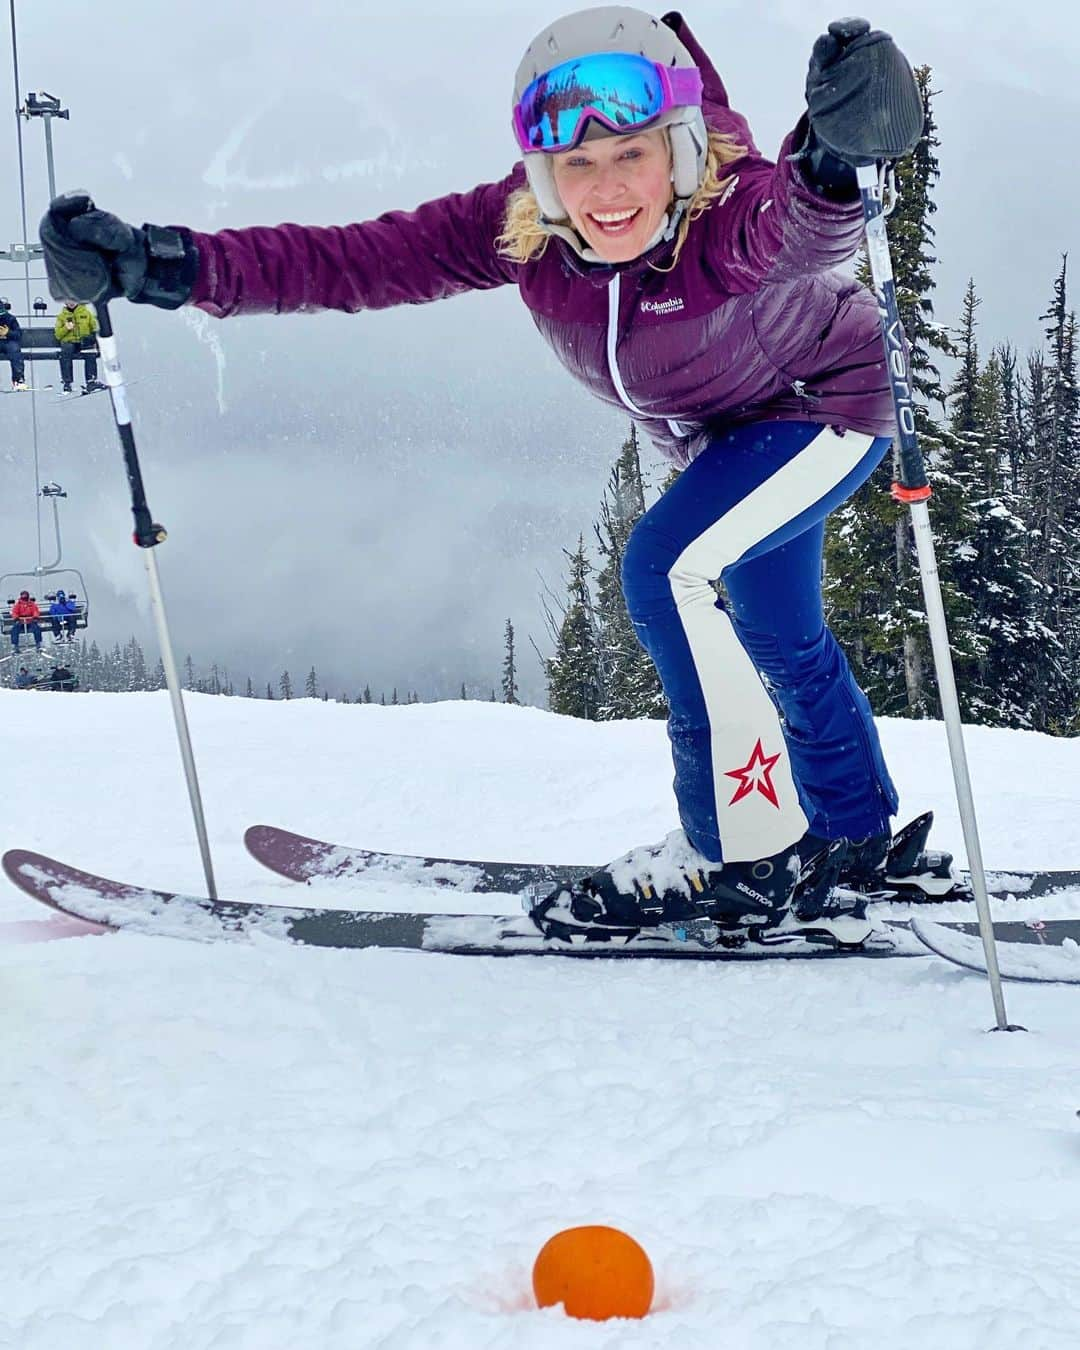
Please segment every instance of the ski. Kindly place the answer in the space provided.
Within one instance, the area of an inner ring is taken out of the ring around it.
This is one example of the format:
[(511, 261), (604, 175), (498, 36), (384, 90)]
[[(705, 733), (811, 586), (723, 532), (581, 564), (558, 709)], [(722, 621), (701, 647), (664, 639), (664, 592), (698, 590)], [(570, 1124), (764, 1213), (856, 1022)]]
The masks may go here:
[[(1020, 982), (1080, 984), (1080, 918), (1024, 923), (1025, 934), (1022, 942), (1006, 941), (997, 943), (998, 964), (1002, 978)], [(976, 925), (966, 925), (961, 929), (920, 918), (911, 920), (911, 932), (931, 952), (960, 967), (986, 974), (987, 966), (983, 945)], [(995, 934), (1005, 925), (995, 924)]]
[[(619, 959), (638, 958), (719, 961), (911, 957), (933, 950), (953, 961), (957, 950), (968, 956), (978, 942), (977, 925), (884, 921), (861, 946), (839, 947), (823, 933), (779, 932), (759, 941), (726, 947), (723, 933), (708, 923), (671, 925), (614, 942), (580, 936), (566, 942), (544, 939), (525, 915), (468, 915), (305, 908), (211, 899), (159, 891), (112, 881), (27, 850), (9, 850), (2, 858), (3, 870), (16, 886), (46, 906), (89, 923), (134, 933), (209, 941), (269, 937), (304, 945), (338, 948), (384, 948), (472, 956), (550, 956)], [(1080, 980), (1080, 919), (994, 923), (1003, 973), (1009, 979)]]
[(333, 844), (267, 825), (253, 825), (245, 831), (244, 842), (250, 854), (262, 865), (291, 880), (305, 882), (317, 879), (363, 879), (456, 890), (461, 892), (513, 894), (525, 890), (548, 890), (594, 871), (590, 866), (453, 859), (383, 852)]
[[(102, 393), (107, 393), (109, 386), (100, 381), (95, 389), (90, 389), (84, 384), (70, 390), (60, 390), (53, 399), (54, 402), (68, 402)], [(146, 379), (155, 377), (151, 375), (145, 375), (136, 380), (125, 381), (124, 388), (130, 388)], [(44, 386), (49, 389), (55, 386)]]
[[(595, 866), (454, 859), (377, 851), (330, 843), (265, 824), (248, 827), (243, 838), (248, 851), (258, 862), (278, 874), (295, 881), (358, 879), (416, 885), (476, 893), (544, 892), (593, 872)], [(987, 873), (988, 889), (995, 898), (1040, 898), (1062, 890), (1080, 889), (1080, 871), (1000, 871)], [(929, 880), (934, 889), (923, 892), (907, 885), (896, 898), (917, 903), (969, 897), (967, 874), (961, 873), (962, 895), (941, 894), (941, 881), (935, 878)]]
[(37, 853), (15, 849), (3, 854), (3, 870), (14, 884), (36, 900), (71, 917), (125, 932), (208, 941), (271, 937), (302, 945), (338, 948), (384, 948), (470, 956), (552, 956), (596, 958), (644, 958), (740, 961), (778, 958), (819, 960), (844, 956), (881, 957), (924, 953), (902, 928), (883, 928), (860, 947), (838, 947), (826, 934), (779, 933), (766, 940), (728, 948), (716, 939), (719, 931), (711, 924), (650, 930), (648, 934), (615, 941), (576, 938), (572, 941), (546, 940), (526, 915), (423, 913), (307, 908), (209, 899), (129, 885), (88, 873)]

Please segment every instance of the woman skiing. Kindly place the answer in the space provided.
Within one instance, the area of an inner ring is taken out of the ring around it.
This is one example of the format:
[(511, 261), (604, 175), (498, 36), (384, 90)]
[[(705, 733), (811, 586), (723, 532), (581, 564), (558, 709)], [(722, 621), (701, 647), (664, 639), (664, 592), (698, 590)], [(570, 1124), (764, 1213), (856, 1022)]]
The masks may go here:
[(601, 6), (569, 15), (548, 26), (529, 46), (515, 80), (513, 122), (522, 160), (505, 179), (367, 222), (328, 229), (286, 225), (217, 232), (127, 225), (78, 192), (55, 199), (41, 225), (52, 294), (95, 302), (118, 296), (171, 309), (189, 303), (215, 316), (328, 308), (352, 312), (439, 299), (470, 290), (516, 284), (536, 326), (568, 370), (600, 399), (625, 410), (684, 472), (640, 521), (625, 552), (622, 583), (635, 630), (658, 669), (668, 701), (681, 829), (655, 847), (638, 849), (536, 905), (533, 917), (548, 935), (627, 936), (646, 926), (698, 918), (725, 928), (825, 928), (846, 939), (865, 937), (864, 904), (834, 883), (874, 887), (883, 876), (897, 801), (866, 700), (823, 620), (820, 579), (824, 519), (869, 476), (889, 447), (895, 427), (875, 300), (860, 284), (832, 270), (852, 257), (862, 238), (862, 216), (853, 164), (893, 160), (915, 147), (924, 114), (911, 68), (889, 37), (857, 19), (836, 24), (814, 45), (806, 86), (807, 109), (772, 163), (759, 154), (744, 118), (731, 109), (721, 80), (679, 13), (656, 17), (631, 8)]

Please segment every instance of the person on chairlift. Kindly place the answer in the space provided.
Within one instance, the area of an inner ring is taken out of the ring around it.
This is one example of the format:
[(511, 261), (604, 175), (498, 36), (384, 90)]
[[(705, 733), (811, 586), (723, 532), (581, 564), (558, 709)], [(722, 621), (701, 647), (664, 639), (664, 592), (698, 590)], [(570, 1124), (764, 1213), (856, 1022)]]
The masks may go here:
[(22, 352), (21, 327), (18, 320), (10, 311), (10, 300), (0, 296), (0, 356), (11, 363), (12, 389), (16, 391), (26, 390), (24, 357)]
[(85, 351), (86, 393), (105, 387), (97, 379), (97, 365), (96, 354), (86, 349), (93, 347), (98, 327), (96, 318), (89, 306), (67, 299), (57, 316), (54, 327), (54, 335), (60, 347), (59, 362), (63, 392), (72, 392), (74, 359), (78, 352)]
[(31, 598), (27, 590), (23, 590), (11, 610), (11, 616), (14, 621), (11, 633), (11, 639), (14, 650), (18, 651), (20, 635), (29, 634), (33, 636), (36, 648), (40, 650), (42, 643), (42, 635), (39, 621), (41, 616), (40, 609), (36, 601)]
[(78, 685), (78, 679), (71, 670), (63, 666), (55, 666), (47, 677), (38, 682), (37, 688), (57, 692), (74, 692)]
[(68, 597), (63, 590), (58, 589), (49, 607), (53, 638), (58, 642), (65, 638), (69, 642), (74, 642), (77, 625), (77, 606), (74, 597)]

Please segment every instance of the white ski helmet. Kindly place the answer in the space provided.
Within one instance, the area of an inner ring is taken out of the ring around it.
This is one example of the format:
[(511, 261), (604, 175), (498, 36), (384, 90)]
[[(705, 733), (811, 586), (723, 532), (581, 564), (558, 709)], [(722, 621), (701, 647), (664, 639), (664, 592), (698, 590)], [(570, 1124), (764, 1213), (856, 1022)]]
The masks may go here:
[[(565, 15), (544, 29), (529, 45), (517, 71), (514, 86), (514, 108), (532, 82), (557, 65), (587, 55), (612, 52), (631, 52), (661, 65), (679, 68), (696, 68), (688, 49), (662, 20), (643, 11), (623, 6), (600, 6)], [(708, 143), (706, 126), (700, 106), (670, 108), (647, 127), (668, 129), (673, 159), (672, 179), (679, 215), (704, 181)], [(545, 224), (568, 221), (568, 213), (556, 190), (551, 154), (541, 152), (523, 154), (528, 182), (539, 204)]]

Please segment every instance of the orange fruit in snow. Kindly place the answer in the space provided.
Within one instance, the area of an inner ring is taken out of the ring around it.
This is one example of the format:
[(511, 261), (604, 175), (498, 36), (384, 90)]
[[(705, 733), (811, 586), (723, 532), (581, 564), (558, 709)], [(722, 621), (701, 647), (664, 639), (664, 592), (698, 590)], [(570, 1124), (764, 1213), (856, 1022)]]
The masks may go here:
[(603, 1321), (610, 1318), (642, 1318), (648, 1313), (654, 1293), (654, 1275), (648, 1255), (634, 1239), (620, 1230), (600, 1225), (590, 1225), (563, 1230), (548, 1240), (539, 1253), (533, 1267), (533, 1287), (538, 1306), (547, 1307), (562, 1303), (568, 1316)]

